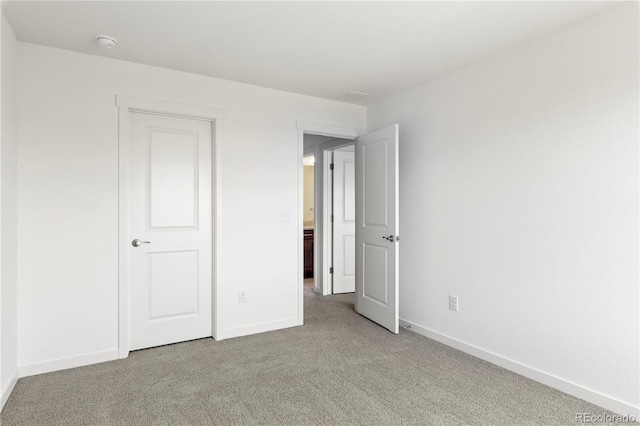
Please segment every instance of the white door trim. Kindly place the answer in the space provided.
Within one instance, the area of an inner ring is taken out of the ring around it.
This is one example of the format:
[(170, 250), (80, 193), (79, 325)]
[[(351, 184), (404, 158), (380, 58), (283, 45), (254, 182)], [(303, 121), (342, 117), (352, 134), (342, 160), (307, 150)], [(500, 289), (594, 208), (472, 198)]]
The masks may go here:
[(128, 170), (130, 118), (130, 112), (139, 112), (179, 117), (200, 119), (211, 122), (212, 130), (213, 181), (212, 186), (214, 192), (212, 209), (213, 217), (212, 229), (213, 233), (212, 243), (213, 256), (212, 287), (212, 325), (213, 337), (220, 335), (219, 331), (221, 327), (221, 307), (218, 302), (217, 291), (217, 278), (220, 267), (217, 260), (221, 222), (219, 195), (221, 191), (221, 159), (218, 147), (221, 140), (222, 125), (224, 117), (224, 111), (220, 109), (133, 97), (129, 96), (116, 95), (116, 104), (118, 111), (118, 141), (119, 145), (118, 200), (119, 204), (118, 212), (118, 358), (125, 358), (129, 355), (128, 334), (128, 310), (129, 306), (128, 289), (128, 225), (127, 221), (128, 209)]
[[(330, 227), (324, 225), (324, 218), (330, 206), (330, 194), (327, 190), (325, 169), (327, 150), (341, 146), (338, 144), (324, 149), (319, 146), (313, 147), (315, 158), (314, 181), (315, 188), (314, 213), (315, 230), (314, 237), (314, 269), (320, 273), (314, 273), (314, 290), (324, 295), (330, 294), (330, 284), (329, 262), (325, 260), (330, 258), (331, 254), (330, 236)], [(298, 139), (298, 217), (303, 218), (303, 167), (302, 163), (304, 155), (304, 134), (327, 136), (343, 139), (355, 140), (362, 134), (366, 134), (366, 130), (304, 121), (297, 121)], [(298, 313), (301, 324), (303, 320), (304, 286), (304, 266), (303, 227), (302, 220), (298, 220), (298, 264), (299, 284)], [(307, 150), (306, 155), (312, 152)]]

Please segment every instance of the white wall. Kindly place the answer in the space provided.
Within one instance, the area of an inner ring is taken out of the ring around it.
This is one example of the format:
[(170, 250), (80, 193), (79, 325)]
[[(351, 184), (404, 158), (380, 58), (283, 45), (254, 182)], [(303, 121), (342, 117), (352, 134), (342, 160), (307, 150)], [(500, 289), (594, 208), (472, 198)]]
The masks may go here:
[[(623, 6), (439, 78), (434, 81), (371, 106), (367, 117), (370, 131), (398, 121), (400, 125), (400, 222), (402, 239), (400, 269), (400, 315), (414, 330), (474, 353), (620, 412), (639, 411), (639, 212), (638, 3)], [(448, 310), (448, 295), (459, 296), (459, 313)]]
[(15, 72), (17, 49), (17, 41), (10, 26), (2, 14), (1, 19), (1, 125), (0, 148), (0, 193), (1, 197), (0, 226), (1, 243), (0, 248), (0, 330), (1, 334), (0, 345), (0, 410), (6, 401), (17, 378), (18, 312), (17, 297), (17, 149)]
[(321, 144), (332, 140), (335, 139), (334, 137), (326, 136), (311, 134), (305, 134), (304, 137), (304, 148), (307, 149), (317, 146)]
[[(364, 107), (303, 96), (275, 90), (51, 48), (21, 43), (18, 65), (19, 217), (20, 334), (19, 357), (22, 372), (29, 374), (67, 365), (66, 357), (76, 361), (110, 358), (117, 345), (117, 193), (118, 125), (115, 95), (119, 94), (221, 108), (226, 112), (219, 149), (222, 163), (221, 192), (218, 196), (222, 211), (218, 271), (222, 334), (219, 339), (295, 324), (299, 316), (298, 295), (302, 288), (297, 261), (302, 252), (299, 188), (301, 171), (296, 120), (365, 128), (366, 111)], [(237, 295), (239, 289), (247, 289), (248, 302), (240, 306)], [(282, 209), (290, 211), (291, 221), (281, 222)]]

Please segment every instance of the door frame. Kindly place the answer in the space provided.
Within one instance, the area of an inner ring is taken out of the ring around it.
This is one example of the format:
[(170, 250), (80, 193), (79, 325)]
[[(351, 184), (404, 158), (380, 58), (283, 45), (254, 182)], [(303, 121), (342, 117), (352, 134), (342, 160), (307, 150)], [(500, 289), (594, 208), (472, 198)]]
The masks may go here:
[[(336, 148), (354, 143), (359, 136), (367, 133), (365, 129), (361, 129), (297, 120), (298, 140), (298, 215), (299, 219), (298, 224), (298, 261), (299, 291), (298, 310), (301, 323), (303, 322), (304, 288), (304, 248), (303, 243), (304, 235), (302, 219), (303, 215), (303, 157), (311, 154), (315, 155), (314, 176), (314, 221), (315, 225), (314, 240), (314, 291), (323, 295), (327, 295), (331, 293), (329, 265), (327, 259), (331, 258), (330, 229), (326, 220), (330, 215), (331, 195), (327, 190), (330, 185), (330, 174), (325, 171), (329, 168), (329, 152)], [(329, 141), (306, 150), (304, 148), (304, 134), (327, 136), (342, 139), (349, 139), (347, 143), (341, 142), (337, 144), (333, 144)]]
[(211, 122), (212, 166), (212, 204), (212, 258), (212, 338), (220, 334), (219, 330), (221, 313), (217, 295), (217, 277), (219, 273), (220, 266), (217, 260), (221, 222), (221, 208), (220, 204), (221, 182), (221, 160), (218, 146), (221, 141), (222, 126), (225, 113), (222, 109), (169, 102), (121, 95), (116, 95), (116, 105), (118, 109), (118, 264), (118, 354), (119, 358), (126, 358), (129, 353), (129, 318), (128, 245), (128, 215), (129, 183), (128, 171), (130, 139), (130, 113), (135, 112), (182, 118), (203, 120)]

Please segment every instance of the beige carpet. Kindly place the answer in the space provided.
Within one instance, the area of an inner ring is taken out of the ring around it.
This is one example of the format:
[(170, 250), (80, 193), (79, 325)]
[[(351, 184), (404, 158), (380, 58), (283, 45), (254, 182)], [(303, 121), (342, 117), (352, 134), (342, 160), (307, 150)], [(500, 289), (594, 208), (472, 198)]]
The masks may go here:
[(275, 425), (359, 424), (378, 425), (420, 424), (431, 425), (516, 425), (525, 424), (554, 425), (558, 424), (575, 425), (576, 412), (609, 413), (600, 408), (408, 331), (394, 335), (354, 313), (353, 294), (323, 297), (305, 291), (305, 326), (218, 342), (205, 339), (134, 352), (127, 359), (20, 379), (0, 417), (2, 426), (23, 425), (202, 425), (254, 424)]

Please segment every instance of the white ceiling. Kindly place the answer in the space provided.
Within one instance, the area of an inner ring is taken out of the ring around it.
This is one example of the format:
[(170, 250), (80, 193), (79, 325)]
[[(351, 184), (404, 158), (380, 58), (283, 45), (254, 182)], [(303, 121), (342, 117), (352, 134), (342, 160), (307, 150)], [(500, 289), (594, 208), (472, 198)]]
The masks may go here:
[[(355, 103), (367, 104), (428, 81), (444, 73), (525, 42), (616, 5), (615, 2), (568, 1), (564, 2), (534, 1), (486, 2), (482, 1), (280, 2), (149, 1), (135, 2), (113, 1), (73, 1), (61, 2), (3, 1), (3, 10), (18, 39), (22, 41), (126, 60), (336, 100), (349, 91), (367, 92), (371, 96)], [(93, 38), (98, 34), (109, 34), (120, 41), (112, 51), (99, 48)]]

